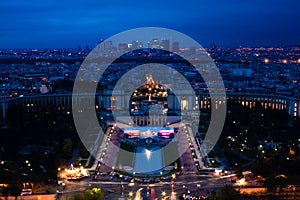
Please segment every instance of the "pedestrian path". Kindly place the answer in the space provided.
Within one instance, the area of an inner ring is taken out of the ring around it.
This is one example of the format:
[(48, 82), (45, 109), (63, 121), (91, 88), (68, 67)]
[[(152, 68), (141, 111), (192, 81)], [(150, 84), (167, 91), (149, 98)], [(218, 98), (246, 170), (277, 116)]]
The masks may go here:
[[(93, 170), (92, 171), (96, 170), (98, 163), (98, 161), (102, 161), (99, 159), (101, 159), (101, 155), (102, 155), (105, 149), (106, 143), (107, 139), (108, 141), (108, 136), (111, 129), (111, 127), (109, 127), (104, 135), (105, 136), (102, 136), (100, 135), (104, 133), (101, 130), (98, 134), (97, 140), (95, 142), (96, 153), (92, 154), (95, 155), (95, 160), (92, 166), (89, 170)], [(100, 141), (99, 141), (102, 137), (103, 139)], [(98, 149), (97, 147), (98, 145)]]
[(198, 160), (201, 169), (206, 168), (202, 159), (202, 155), (198, 148), (199, 147), (201, 150), (201, 146), (199, 146), (198, 145), (195, 139), (195, 134), (194, 134), (192, 129), (189, 125), (187, 128), (188, 132), (189, 135), (192, 143), (194, 147), (195, 152), (197, 157), (197, 162)]
[(176, 135), (175, 139), (178, 145), (178, 151), (180, 156), (181, 154), (180, 159), (183, 173), (196, 173), (197, 171), (197, 167), (196, 169), (195, 163), (193, 158), (192, 153), (190, 149), (190, 143), (188, 140), (188, 135), (185, 131), (183, 127), (180, 127)]

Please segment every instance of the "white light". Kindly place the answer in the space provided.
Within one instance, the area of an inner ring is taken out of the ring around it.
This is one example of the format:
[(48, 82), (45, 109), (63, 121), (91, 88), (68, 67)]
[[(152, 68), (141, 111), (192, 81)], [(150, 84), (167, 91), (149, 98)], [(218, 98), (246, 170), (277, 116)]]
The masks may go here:
[(241, 178), (243, 179), (240, 179), (237, 183), (238, 186), (242, 186), (246, 184), (246, 182), (245, 178)]

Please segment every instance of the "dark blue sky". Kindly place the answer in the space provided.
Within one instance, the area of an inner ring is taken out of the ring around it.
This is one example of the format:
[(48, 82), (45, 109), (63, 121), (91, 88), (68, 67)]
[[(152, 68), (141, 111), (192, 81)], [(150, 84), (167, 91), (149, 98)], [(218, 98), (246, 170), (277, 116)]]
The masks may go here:
[(149, 26), (162, 27), (173, 29), (189, 35), (205, 47), (213, 43), (224, 47), (245, 46), (275, 46), (300, 44), (300, 0), (205, 0), (179, 0), (175, 1), (163, 0), (158, 1), (128, 0), (114, 0), (108, 1), (96, 0), (3, 0), (0, 3), (0, 48), (52, 48), (75, 47), (79, 44), (83, 45), (87, 44), (94, 48), (100, 38), (104, 39), (127, 29)]

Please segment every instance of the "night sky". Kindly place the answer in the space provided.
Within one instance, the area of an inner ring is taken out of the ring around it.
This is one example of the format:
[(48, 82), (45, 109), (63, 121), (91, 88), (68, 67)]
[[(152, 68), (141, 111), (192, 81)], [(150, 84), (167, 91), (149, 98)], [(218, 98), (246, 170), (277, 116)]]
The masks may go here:
[(148, 26), (161, 27), (177, 30), (188, 35), (196, 40), (203, 46), (208, 46), (213, 43), (223, 47), (250, 46), (275, 46), (300, 45), (300, 0), (208, 0), (204, 1), (200, 0), (171, 1), (167, 0), (154, 1), (134, 0), (112, 0), (108, 1), (100, 0), (20, 0), (1, 0), (0, 5), (0, 48), (54, 48), (75, 47), (79, 44), (83, 46), (87, 44), (94, 47), (101, 38), (105, 39), (122, 31), (129, 29)]

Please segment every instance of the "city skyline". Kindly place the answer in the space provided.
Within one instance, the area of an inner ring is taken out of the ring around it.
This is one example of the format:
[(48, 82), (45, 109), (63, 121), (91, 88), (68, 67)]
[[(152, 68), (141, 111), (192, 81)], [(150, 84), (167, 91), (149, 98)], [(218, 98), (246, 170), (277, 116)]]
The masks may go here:
[(154, 2), (150, 4), (133, 1), (125, 4), (119, 1), (109, 2), (97, 2), (93, 1), (83, 2), (76, 1), (71, 3), (68, 1), (60, 2), (56, 1), (46, 2), (25, 1), (1, 2), (0, 7), (2, 17), (1, 21), (3, 29), (0, 32), (1, 37), (0, 48), (68, 48), (77, 46), (77, 44), (84, 45), (96, 46), (98, 41), (109, 37), (123, 31), (134, 28), (150, 26), (170, 28), (184, 33), (195, 39), (203, 46), (208, 46), (213, 43), (219, 46), (229, 47), (246, 46), (276, 46), (299, 45), (298, 38), (300, 31), (298, 19), (300, 15), (297, 9), (300, 3), (296, 1), (290, 1), (287, 3), (283, 1), (277, 1), (276, 3), (269, 1), (225, 2), (219, 1), (207, 2), (192, 1), (185, 4), (167, 1), (161, 2)]
[(300, 13), (297, 8), (300, 4), (298, 0), (282, 1), (235, 0), (227, 1), (215, 0), (206, 2), (197, 0), (183, 1), (121, 1), (71, 0), (59, 1), (13, 0), (0, 3), (0, 107), (0, 199), (107, 200), (144, 200), (263, 199), (300, 199), (300, 67)]

